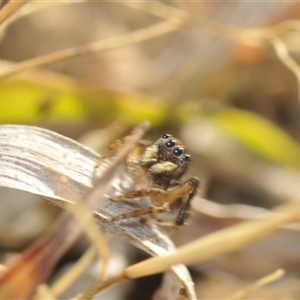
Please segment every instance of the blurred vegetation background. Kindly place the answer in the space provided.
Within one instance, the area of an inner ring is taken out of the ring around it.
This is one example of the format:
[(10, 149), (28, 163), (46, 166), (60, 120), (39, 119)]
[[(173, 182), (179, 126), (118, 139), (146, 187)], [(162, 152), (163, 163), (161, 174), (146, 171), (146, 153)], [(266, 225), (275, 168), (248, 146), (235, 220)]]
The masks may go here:
[[(300, 68), (299, 64), (300, 36), (300, 4), (293, 2), (194, 2), (161, 1), (139, 2), (80, 1), (75, 3), (58, 1), (30, 1), (18, 9), (12, 8), (12, 15), (1, 24), (0, 59), (0, 123), (27, 124), (48, 128), (83, 142), (100, 152), (118, 137), (126, 135), (130, 128), (144, 120), (150, 120), (152, 127), (146, 139), (157, 139), (164, 131), (178, 136), (192, 153), (193, 161), (188, 174), (201, 177), (201, 190), (199, 194), (210, 201), (195, 201), (189, 224), (174, 237), (178, 245), (213, 231), (259, 215), (262, 208), (269, 209), (283, 202), (299, 199), (300, 141)], [(299, 292), (299, 251), (297, 229), (283, 229), (279, 233), (236, 254), (205, 265), (199, 265), (194, 270), (199, 298), (219, 299), (251, 280), (281, 267), (287, 271), (287, 277), (262, 291), (255, 298), (297, 299)], [(23, 248), (49, 225), (58, 211), (39, 199), (32, 200), (31, 205), (22, 194), (2, 189), (0, 208), (0, 244), (2, 256), (7, 255), (7, 251), (17, 251)], [(139, 292), (130, 295), (128, 299), (147, 298)], [(9, 1), (2, 6), (2, 11), (12, 5)], [(74, 249), (70, 257), (78, 255)], [(7, 198), (15, 199), (9, 204)]]

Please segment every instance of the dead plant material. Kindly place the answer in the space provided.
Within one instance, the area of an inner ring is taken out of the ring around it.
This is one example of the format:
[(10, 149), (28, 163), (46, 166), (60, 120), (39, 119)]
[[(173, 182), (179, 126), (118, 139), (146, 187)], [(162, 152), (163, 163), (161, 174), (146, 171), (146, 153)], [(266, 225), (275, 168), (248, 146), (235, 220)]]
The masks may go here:
[(18, 9), (26, 3), (30, 1), (28, 0), (21, 0), (17, 1), (8, 1), (8, 3), (3, 6), (0, 11), (0, 24), (1, 24), (17, 11)]
[(95, 52), (105, 51), (133, 44), (147, 40), (176, 30), (180, 27), (178, 25), (172, 22), (167, 21), (163, 21), (148, 27), (123, 35), (115, 37), (110, 38), (96, 42), (90, 43), (82, 46), (70, 48), (34, 58), (21, 62), (5, 69), (0, 72), (0, 80), (16, 74), (23, 71), (34, 68), (39, 67), (82, 55)]
[[(86, 226), (91, 206), (95, 210), (93, 217), (103, 230), (114, 234), (152, 255), (163, 255), (175, 249), (172, 242), (154, 226), (140, 223), (135, 220), (127, 220), (118, 223), (109, 221), (112, 215), (123, 214), (131, 210), (139, 204), (126, 201), (120, 203), (112, 201), (102, 195), (111, 184), (108, 194), (112, 195), (119, 189), (121, 184), (126, 178), (121, 178), (124, 172), (120, 171), (117, 177), (110, 183), (124, 158), (130, 149), (132, 144), (137, 141), (146, 129), (147, 124), (142, 124), (127, 141), (110, 165), (103, 167), (100, 173), (93, 182), (96, 164), (99, 159), (99, 155), (76, 142), (50, 131), (35, 127), (6, 125), (0, 126), (0, 185), (25, 191), (45, 197), (52, 203), (68, 210), (74, 205), (74, 200), (78, 201), (83, 200), (82, 206), (88, 213), (81, 219), (78, 213), (71, 210), (84, 228), (90, 233), (90, 225)], [(33, 294), (37, 286), (47, 278), (56, 262), (83, 230), (69, 214), (54, 225), (52, 229), (26, 250), (19, 260), (15, 261), (2, 275), (0, 289), (1, 298), (28, 298)], [(182, 289), (186, 289), (189, 299), (196, 299), (191, 279), (184, 266), (173, 267), (176, 280), (176, 293)], [(15, 289), (20, 279), (27, 286), (22, 289)], [(90, 238), (95, 241), (94, 236)], [(27, 281), (32, 278), (31, 282)]]

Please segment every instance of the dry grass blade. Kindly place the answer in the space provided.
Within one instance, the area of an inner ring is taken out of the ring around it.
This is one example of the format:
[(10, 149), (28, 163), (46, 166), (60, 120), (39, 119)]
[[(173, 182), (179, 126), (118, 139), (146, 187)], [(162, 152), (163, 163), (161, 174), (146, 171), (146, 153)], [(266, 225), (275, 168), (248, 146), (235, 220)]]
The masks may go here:
[(32, 68), (39, 67), (45, 65), (50, 64), (70, 58), (89, 53), (110, 50), (116, 48), (125, 46), (143, 41), (177, 30), (180, 26), (168, 21), (164, 21), (142, 29), (138, 30), (128, 34), (111, 38), (101, 41), (91, 43), (81, 46), (67, 49), (59, 51), (46, 55), (41, 56), (21, 62), (1, 71), (0, 74), (0, 79), (3, 79), (7, 77)]
[(99, 157), (96, 153), (67, 138), (61, 136), (53, 132), (36, 127), (26, 126), (2, 125), (0, 129), (0, 185), (7, 187), (26, 191), (35, 194), (51, 198), (55, 205), (63, 201), (71, 203), (71, 200), (80, 198), (86, 190), (92, 186), (91, 180), (94, 166)]
[(272, 211), (268, 217), (258, 220), (251, 220), (219, 231), (199, 239), (180, 248), (175, 252), (164, 257), (151, 258), (134, 266), (129, 267), (125, 272), (126, 277), (133, 278), (162, 272), (174, 265), (179, 264), (184, 264), (188, 265), (211, 259), (215, 256), (228, 253), (239, 250), (247, 245), (264, 237), (277, 230), (278, 227), (290, 222), (294, 222), (300, 220), (300, 205), (298, 200), (284, 205)]
[[(106, 239), (102, 232), (96, 227), (94, 222), (92, 221), (91, 216), (92, 212), (89, 211), (86, 206), (85, 206), (77, 200), (77, 205), (69, 205), (68, 210), (75, 218), (80, 225), (83, 230), (97, 250), (99, 255), (102, 259), (102, 263), (99, 272), (98, 276), (101, 281), (104, 278), (108, 262), (109, 256), (109, 250), (107, 246)], [(99, 198), (103, 197), (103, 195)]]
[[(78, 81), (74, 79), (69, 76), (53, 72), (49, 70), (43, 69), (33, 69), (24, 73), (20, 74), (17, 78), (23, 81), (39, 85), (42, 85), (46, 87), (53, 88), (57, 90), (68, 91), (73, 91), (79, 89), (88, 89), (83, 83)], [(0, 65), (5, 69), (11, 68), (17, 64), (17, 63), (10, 62), (6, 60), (0, 59)]]
[(132, 134), (121, 147), (112, 163), (106, 168), (99, 177), (94, 180), (93, 184), (93, 188), (87, 190), (87, 191), (82, 197), (82, 199), (77, 199), (76, 205), (71, 204), (67, 207), (68, 209), (76, 219), (92, 242), (97, 249), (99, 254), (102, 258), (103, 263), (98, 276), (100, 281), (104, 278), (108, 260), (109, 252), (106, 243), (106, 239), (93, 222), (91, 217), (93, 210), (97, 203), (103, 199), (104, 194), (109, 189), (111, 181), (112, 180), (121, 164), (129, 153), (132, 147), (143, 135), (149, 126), (149, 122), (144, 122), (133, 130)]
[(278, 36), (273, 36), (275, 37), (270, 38), (270, 41), (273, 46), (277, 56), (280, 60), (295, 76), (297, 80), (298, 86), (298, 98), (300, 102), (300, 67), (296, 61), (291, 57), (285, 44)]
[(246, 287), (241, 290), (236, 292), (227, 298), (227, 300), (235, 300), (244, 298), (246, 295), (255, 290), (265, 285), (275, 281), (283, 277), (284, 275), (284, 270), (280, 269), (273, 272), (256, 281), (252, 284), (251, 285)]
[(17, 11), (18, 9), (26, 3), (30, 1), (28, 0), (21, 0), (17, 1), (10, 1), (5, 5), (4, 6), (0, 11), (0, 24), (1, 24)]
[(248, 221), (217, 232), (206, 236), (179, 248), (172, 253), (162, 257), (155, 257), (129, 267), (122, 272), (100, 284), (98, 287), (94, 287), (94, 293), (98, 293), (107, 288), (126, 280), (155, 274), (160, 272), (164, 272), (174, 265), (183, 264), (189, 265), (209, 260), (217, 256), (233, 252), (243, 248), (249, 244), (266, 236), (277, 230), (279, 226), (300, 220), (300, 205), (298, 200), (281, 206), (275, 209), (264, 219)]
[(99, 195), (103, 195), (107, 190), (109, 184), (115, 175), (117, 170), (122, 162), (126, 157), (129, 153), (133, 145), (137, 143), (142, 137), (144, 135), (150, 124), (146, 121), (135, 128), (130, 136), (126, 140), (122, 146), (113, 160), (113, 162), (105, 171), (101, 176), (97, 177), (93, 182), (94, 188), (87, 191), (87, 195), (84, 196), (87, 202), (92, 204), (99, 202)]
[(92, 261), (96, 256), (97, 252), (94, 246), (91, 246), (84, 254), (74, 265), (70, 270), (60, 278), (49, 288), (51, 292), (52, 295), (57, 296), (58, 296), (70, 286), (82, 273)]
[(175, 23), (182, 25), (186, 23), (187, 21), (191, 16), (185, 11), (179, 9), (173, 6), (167, 5), (161, 2), (125, 2), (121, 4), (123, 4), (130, 7), (144, 11), (153, 15), (158, 16)]

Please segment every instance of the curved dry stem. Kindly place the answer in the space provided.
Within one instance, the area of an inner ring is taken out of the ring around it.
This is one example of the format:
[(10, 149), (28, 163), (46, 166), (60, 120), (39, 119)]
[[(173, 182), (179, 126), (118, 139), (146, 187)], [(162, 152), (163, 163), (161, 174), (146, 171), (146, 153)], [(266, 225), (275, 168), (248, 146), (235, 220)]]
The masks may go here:
[(55, 296), (52, 294), (50, 289), (48, 285), (44, 284), (40, 284), (37, 288), (37, 290), (35, 296), (34, 295), (33, 300), (46, 300), (44, 299), (52, 300), (56, 300)]
[[(300, 24), (299, 20), (287, 20), (269, 27), (245, 28), (241, 28), (219, 23), (202, 15), (200, 18), (192, 18), (195, 20), (206, 28), (206, 29), (211, 35), (236, 41), (248, 45), (261, 46), (264, 41), (270, 41), (275, 50), (277, 56), (282, 63), (293, 72), (296, 77), (298, 85), (298, 97), (300, 102), (300, 66), (292, 58), (289, 54), (286, 45), (278, 36), (290, 30), (300, 30)], [(139, 2), (135, 3), (126, 3), (127, 6), (142, 10), (156, 16), (161, 17), (178, 24), (182, 24), (193, 17), (193, 13), (189, 12), (158, 2)]]
[(21, 0), (17, 1), (10, 1), (6, 4), (5, 5), (0, 11), (0, 24), (1, 24), (17, 11), (18, 9), (26, 3), (30, 1), (28, 0)]
[(70, 286), (83, 272), (93, 260), (96, 256), (97, 252), (94, 246), (91, 246), (74, 265), (60, 278), (50, 287), (51, 293), (52, 295), (57, 296), (58, 296)]
[(236, 28), (218, 23), (210, 20), (206, 20), (206, 24), (211, 34), (219, 36), (223, 38), (230, 39), (237, 41), (237, 42), (249, 45), (261, 46), (264, 41), (269, 41), (273, 46), (275, 51), (278, 58), (288, 69), (292, 71), (295, 76), (297, 80), (298, 88), (298, 98), (300, 102), (300, 66), (296, 62), (290, 55), (288, 51), (287, 47), (283, 41), (279, 36), (285, 32), (291, 30), (300, 30), (300, 22), (296, 20), (291, 20), (285, 21), (271, 27), (248, 29), (242, 29)]
[(100, 285), (98, 281), (95, 282), (88, 288), (85, 291), (78, 295), (74, 298), (71, 300), (86, 300), (91, 299), (97, 294), (117, 284), (119, 284), (130, 278), (126, 277), (124, 272), (122, 272), (118, 274), (100, 283)]
[(96, 52), (105, 51), (129, 45), (153, 38), (170, 32), (177, 30), (180, 26), (174, 23), (168, 21), (164, 21), (155, 24), (151, 26), (123, 35), (102, 40), (97, 42), (89, 43), (85, 45), (66, 49), (49, 54), (30, 59), (17, 64), (6, 69), (0, 72), (0, 80), (29, 69), (46, 65), (61, 61), (70, 58), (82, 55), (89, 53)]
[(80, 199), (78, 199), (76, 205), (72, 204), (68, 204), (68, 210), (74, 217), (81, 226), (85, 233), (97, 250), (102, 260), (101, 266), (99, 272), (99, 278), (103, 279), (104, 278), (107, 267), (109, 256), (109, 250), (106, 241), (106, 239), (102, 231), (98, 229), (98, 228), (90, 217), (90, 213), (88, 209)]
[[(27, 15), (28, 15), (32, 14), (41, 9), (44, 9), (54, 5), (68, 4), (69, 3), (57, 2), (41, 2), (37, 3), (36, 1), (25, 0), (27, 1), (14, 1), (9, 2), (10, 4), (14, 3), (14, 6), (11, 5), (10, 10), (10, 16), (12, 17), (7, 18), (2, 22), (0, 27), (2, 32), (9, 26), (14, 22), (23, 17)], [(20, 6), (26, 3), (27, 2), (26, 9), (17, 10), (21, 7), (18, 6), (18, 3)]]
[(285, 273), (285, 271), (281, 269), (279, 269), (267, 275), (254, 282), (254, 283), (234, 293), (226, 299), (229, 300), (234, 300), (241, 299), (248, 295), (251, 292), (257, 290), (257, 289), (262, 287), (283, 277)]
[(270, 41), (270, 42), (273, 46), (277, 56), (282, 63), (291, 71), (292, 71), (295, 76), (297, 80), (298, 86), (298, 98), (300, 102), (300, 67), (297, 63), (289, 54), (287, 47), (283, 41), (278, 36), (274, 36), (268, 40)]
[(140, 10), (165, 19), (175, 23), (181, 25), (185, 24), (188, 19), (190, 19), (191, 15), (187, 12), (176, 7), (165, 4), (161, 2), (125, 2), (121, 4), (123, 4), (129, 7), (135, 8)]

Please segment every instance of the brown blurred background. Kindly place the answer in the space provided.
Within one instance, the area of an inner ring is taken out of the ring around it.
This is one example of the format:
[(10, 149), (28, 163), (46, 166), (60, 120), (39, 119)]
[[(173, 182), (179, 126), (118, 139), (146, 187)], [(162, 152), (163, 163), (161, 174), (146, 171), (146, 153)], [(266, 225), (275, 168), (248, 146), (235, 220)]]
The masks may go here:
[[(211, 201), (207, 203), (199, 198), (194, 201), (194, 211), (187, 226), (180, 230), (174, 238), (178, 245), (219, 229), (258, 216), (261, 208), (269, 209), (281, 203), (299, 198), (300, 194), (299, 179), (300, 99), (297, 77), (300, 73), (298, 69), (290, 70), (283, 59), (278, 56), (271, 38), (261, 37), (268, 29), (282, 42), (295, 65), (299, 62), (300, 38), (300, 4), (293, 2), (192, 2), (161, 1), (130, 3), (84, 1), (75, 3), (33, 1), (20, 8), (2, 27), (0, 49), (0, 123), (29, 124), (48, 128), (81, 141), (100, 152), (118, 137), (126, 135), (131, 127), (147, 118), (153, 126), (146, 138), (155, 139), (167, 131), (179, 137), (189, 148), (194, 160), (187, 176), (195, 175), (201, 178), (201, 190), (198, 195)], [(299, 256), (298, 229), (283, 229), (277, 234), (238, 253), (192, 269), (199, 299), (220, 299), (244, 285), (278, 268), (287, 270), (286, 277), (251, 296), (256, 299), (297, 299), (299, 292)], [(51, 223), (59, 211), (42, 200), (1, 188), (0, 208), (0, 247), (3, 260), (9, 253), (21, 250)], [(123, 47), (91, 52), (21, 72), (5, 78), (1, 77), (14, 64), (67, 48), (74, 47), (131, 33), (163, 21), (175, 22), (177, 29), (163, 35), (158, 29), (155, 37)], [(149, 279), (145, 279), (123, 295), (123, 299), (151, 299)], [(60, 265), (75, 260), (85, 247), (85, 242), (81, 240)], [(130, 263), (141, 259), (145, 255), (131, 247)], [(144, 281), (148, 292), (142, 295)], [(249, 29), (257, 30), (249, 35)]]

